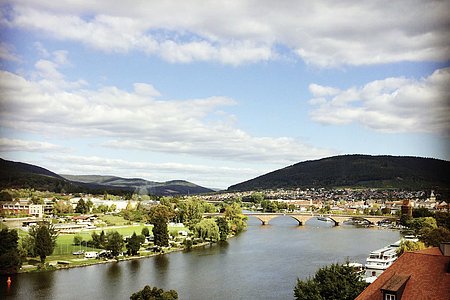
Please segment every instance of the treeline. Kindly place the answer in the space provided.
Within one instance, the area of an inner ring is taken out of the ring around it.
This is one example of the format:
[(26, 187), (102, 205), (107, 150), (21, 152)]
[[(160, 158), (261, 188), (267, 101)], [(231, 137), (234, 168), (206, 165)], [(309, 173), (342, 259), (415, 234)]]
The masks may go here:
[(235, 191), (256, 190), (286, 188), (323, 188), (346, 187), (391, 188), (412, 189), (433, 189), (446, 192), (450, 184), (450, 162), (436, 159), (415, 157), (375, 156), (363, 155), (345, 155), (327, 158), (319, 160), (302, 162), (279, 170), (274, 171), (251, 180), (231, 186), (228, 190)]

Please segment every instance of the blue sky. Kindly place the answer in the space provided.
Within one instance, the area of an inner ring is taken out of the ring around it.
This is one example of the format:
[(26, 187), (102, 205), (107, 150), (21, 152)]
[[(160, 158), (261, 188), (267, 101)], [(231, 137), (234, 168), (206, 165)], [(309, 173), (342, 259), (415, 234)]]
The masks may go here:
[(450, 70), (450, 3), (446, 1), (285, 1), (166, 1), (114, 1), (95, 3), (80, 1), (36, 1), (19, 0), (1, 2), (0, 87), (0, 154), (2, 158), (35, 164), (63, 174), (96, 174), (143, 178), (156, 181), (183, 179), (212, 188), (222, 188), (301, 161), (342, 154), (404, 155), (431, 157), (449, 160)]

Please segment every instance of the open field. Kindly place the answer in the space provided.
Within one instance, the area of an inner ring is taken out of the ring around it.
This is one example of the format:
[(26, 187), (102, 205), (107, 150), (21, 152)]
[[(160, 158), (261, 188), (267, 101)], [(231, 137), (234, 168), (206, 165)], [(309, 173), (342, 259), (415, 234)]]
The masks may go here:
[[(102, 230), (106, 233), (110, 231), (117, 231), (124, 237), (132, 235), (134, 231), (139, 235), (144, 227), (147, 227), (151, 234), (153, 226), (148, 226), (142, 225), (112, 226), (91, 230), (81, 231), (75, 234), (60, 234), (57, 238), (57, 244), (52, 255), (46, 258), (46, 262), (52, 265), (56, 265), (59, 261), (69, 262), (69, 266), (77, 266), (95, 264), (105, 262), (97, 259), (85, 259), (83, 255), (73, 255), (72, 253), (77, 251), (84, 250), (85, 252), (92, 251), (100, 252), (102, 250), (81, 245), (73, 246), (73, 240), (74, 236), (78, 235), (82, 237), (84, 241), (90, 241), (92, 232), (100, 233)], [(24, 263), (23, 271), (28, 271), (36, 269), (35, 267), (29, 266), (30, 265), (36, 266), (39, 262), (39, 258), (28, 258), (28, 265)], [(169, 232), (181, 230), (187, 230), (187, 228), (181, 227), (169, 227)], [(155, 254), (152, 252), (141, 251), (141, 256), (143, 257)], [(22, 238), (28, 234), (24, 231), (19, 229), (19, 236)], [(127, 250), (124, 246), (123, 251)], [(180, 249), (172, 249), (171, 251)]]

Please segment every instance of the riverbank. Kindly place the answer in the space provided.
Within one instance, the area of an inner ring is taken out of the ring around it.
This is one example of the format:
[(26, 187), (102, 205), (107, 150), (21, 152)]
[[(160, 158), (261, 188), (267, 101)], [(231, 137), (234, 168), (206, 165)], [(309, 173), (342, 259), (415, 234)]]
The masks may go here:
[[(135, 260), (153, 257), (160, 255), (168, 254), (173, 252), (188, 251), (185, 247), (181, 248), (163, 248), (163, 252), (157, 252), (157, 253), (146, 250), (141, 252), (139, 256), (125, 256), (114, 259), (98, 259), (76, 258), (69, 260), (71, 261), (64, 260), (52, 260), (45, 262), (46, 266), (43, 268), (39, 268), (40, 263), (35, 265), (27, 264), (22, 266), (18, 273), (41, 272), (84, 267), (103, 264), (125, 261)], [(192, 246), (192, 248), (198, 248), (212, 244), (216, 243), (202, 242)]]

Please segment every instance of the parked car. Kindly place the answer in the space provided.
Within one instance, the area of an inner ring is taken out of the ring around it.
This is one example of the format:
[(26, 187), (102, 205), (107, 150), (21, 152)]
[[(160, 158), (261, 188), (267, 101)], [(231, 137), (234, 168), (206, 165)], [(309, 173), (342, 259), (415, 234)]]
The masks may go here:
[(113, 256), (111, 252), (112, 251), (107, 250), (103, 250), (99, 252), (97, 258), (105, 258), (109, 259), (114, 257)]
[(85, 251), (83, 250), (78, 250), (80, 251), (76, 251), (71, 254), (75, 255), (80, 255), (84, 254)]
[(92, 251), (88, 252), (85, 252), (84, 256), (86, 257), (84, 258), (97, 258), (98, 254), (98, 252)]

